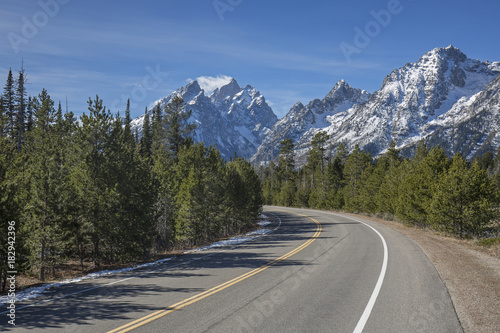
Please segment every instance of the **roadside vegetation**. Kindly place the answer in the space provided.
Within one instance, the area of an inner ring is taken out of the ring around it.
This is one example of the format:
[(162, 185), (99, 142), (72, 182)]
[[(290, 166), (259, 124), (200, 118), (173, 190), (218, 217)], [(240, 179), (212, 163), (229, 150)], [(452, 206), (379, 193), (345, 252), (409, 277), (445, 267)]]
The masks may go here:
[(123, 118), (118, 114), (112, 114), (98, 96), (88, 101), (88, 110), (77, 119), (74, 114), (53, 101), (45, 89), (35, 97), (27, 96), (25, 72), (21, 70), (16, 79), (10, 70), (0, 102), (0, 290), (5, 290), (6, 274), (9, 269), (7, 234), (9, 225), (15, 222), (15, 239), (10, 250), (15, 249), (15, 269), (44, 281), (53, 277), (70, 262), (78, 262), (82, 271), (91, 264), (94, 269), (151, 258), (168, 251), (202, 245), (246, 230), (256, 222), (262, 205), (261, 185), (258, 177), (251, 165), (240, 157), (225, 162), (216, 148), (194, 143), (190, 137), (195, 127), (187, 122), (191, 112), (185, 112), (183, 100), (177, 97), (166, 107), (156, 106), (153, 112), (145, 114), (141, 135), (132, 131), (129, 105)]
[(393, 142), (385, 154), (375, 159), (355, 145), (354, 151), (348, 152), (343, 144), (339, 144), (334, 159), (326, 157), (326, 142), (330, 139), (325, 132), (318, 132), (312, 140), (312, 147), (307, 158), (307, 164), (300, 168), (295, 168), (293, 151), (294, 143), (289, 139), (282, 141), (278, 161), (260, 169), (259, 173), (263, 184), (263, 196), (266, 204), (324, 209), (369, 214), (399, 221), (407, 225), (429, 228), (445, 233), (465, 238), (483, 239), (478, 244), (496, 244), (500, 233), (500, 229), (498, 221), (500, 209), (500, 153), (494, 154), (488, 152), (470, 163), (459, 153), (449, 159), (439, 146), (429, 148), (421, 141), (412, 158), (402, 158)]

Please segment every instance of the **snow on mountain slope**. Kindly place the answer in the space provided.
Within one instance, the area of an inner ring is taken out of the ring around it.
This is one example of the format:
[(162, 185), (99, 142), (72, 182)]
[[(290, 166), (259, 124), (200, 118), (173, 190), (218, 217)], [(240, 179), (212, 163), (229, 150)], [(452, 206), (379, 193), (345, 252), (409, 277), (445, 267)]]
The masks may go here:
[[(410, 156), (418, 141), (423, 139), (431, 145), (441, 145), (450, 156), (459, 151), (470, 158), (483, 151), (496, 149), (500, 143), (500, 127), (498, 93), (498, 78), (500, 74), (500, 62), (493, 63), (470, 59), (460, 50), (450, 45), (445, 48), (437, 48), (426, 53), (418, 61), (394, 70), (385, 78), (380, 89), (372, 94), (350, 86), (341, 79), (323, 99), (316, 99), (305, 105), (299, 102), (292, 107), (286, 116), (278, 120), (262, 95), (254, 88), (248, 85), (241, 88), (235, 80), (224, 76), (224, 84), (218, 87), (208, 96), (197, 81), (193, 81), (161, 100), (160, 105), (165, 106), (176, 96), (181, 96), (186, 103), (186, 108), (192, 111), (191, 121), (198, 125), (194, 135), (195, 141), (217, 146), (226, 160), (236, 154), (250, 159), (254, 164), (267, 163), (278, 156), (281, 141), (289, 137), (295, 142), (296, 162), (298, 166), (305, 164), (312, 137), (320, 131), (326, 131), (331, 137), (327, 146), (329, 155), (334, 155), (336, 146), (342, 142), (351, 150), (356, 144), (374, 156), (385, 152), (392, 139), (405, 156)], [(143, 116), (133, 120), (133, 127), (140, 135), (143, 120)]]
[[(162, 108), (170, 103), (175, 96), (181, 96), (186, 104), (185, 109), (193, 111), (189, 122), (197, 124), (194, 136), (195, 142), (203, 142), (207, 145), (217, 146), (224, 158), (228, 159), (236, 154), (247, 158), (253, 155), (264, 138), (277, 120), (276, 116), (266, 102), (264, 97), (254, 88), (248, 85), (241, 89), (235, 79), (231, 79), (229, 83), (219, 88), (216, 88), (210, 96), (206, 96), (204, 91), (197, 81), (193, 81), (159, 101)], [(132, 128), (141, 135), (144, 116), (132, 120)]]
[[(495, 151), (500, 145), (500, 74), (492, 82), (488, 84), (484, 90), (468, 99), (464, 98), (461, 103), (457, 102), (451, 110), (441, 116), (436, 120), (429, 123), (429, 130), (427, 135), (423, 138), (430, 147), (438, 144), (450, 155), (456, 152), (461, 152), (467, 159), (471, 159), (487, 151)], [(406, 146), (405, 150), (414, 151), (416, 145)]]
[(296, 147), (305, 146), (300, 142), (304, 142), (307, 150), (311, 137), (318, 131), (324, 129), (332, 124), (331, 117), (339, 113), (344, 112), (349, 109), (354, 105), (368, 101), (370, 94), (363, 90), (353, 88), (341, 79), (328, 94), (322, 100), (316, 99), (312, 101), (306, 106), (299, 102), (293, 106), (286, 116), (278, 121), (273, 127), (270, 134), (264, 141), (258, 149), (256, 154), (252, 157), (251, 161), (255, 163), (267, 162), (277, 156), (280, 146), (280, 142), (286, 138), (290, 138), (296, 141)]
[[(277, 122), (270, 137), (266, 138), (252, 159), (256, 163), (268, 161), (276, 157), (279, 150), (279, 142), (286, 138), (292, 138), (295, 142), (297, 165), (304, 164), (310, 145), (311, 138), (319, 131), (325, 131), (331, 136), (330, 145), (330, 153), (334, 153), (335, 147), (340, 143), (345, 143), (350, 150), (356, 144), (374, 156), (381, 153), (389, 147), (390, 141), (394, 140), (398, 148), (410, 147), (423, 138), (430, 138), (431, 133), (441, 128), (455, 126), (462, 120), (469, 119), (479, 112), (476, 101), (485, 87), (500, 74), (500, 62), (492, 63), (470, 59), (456, 47), (450, 46), (443, 48), (437, 48), (425, 54), (416, 62), (394, 70), (384, 79), (381, 89), (371, 95), (366, 93), (359, 95), (359, 89), (350, 89), (358, 92), (357, 98), (348, 98), (340, 93), (343, 97), (333, 106), (326, 107), (329, 111), (325, 113), (319, 112), (328, 96), (322, 101), (314, 100), (305, 107), (299, 103), (294, 106), (285, 117)], [(452, 136), (456, 141), (458, 137), (468, 137), (466, 132)], [(493, 122), (492, 127), (500, 127), (499, 122)], [(440, 140), (446, 140), (446, 135), (442, 134)], [(449, 154), (455, 153), (456, 149), (450, 149)], [(433, 140), (437, 144), (442, 142)]]

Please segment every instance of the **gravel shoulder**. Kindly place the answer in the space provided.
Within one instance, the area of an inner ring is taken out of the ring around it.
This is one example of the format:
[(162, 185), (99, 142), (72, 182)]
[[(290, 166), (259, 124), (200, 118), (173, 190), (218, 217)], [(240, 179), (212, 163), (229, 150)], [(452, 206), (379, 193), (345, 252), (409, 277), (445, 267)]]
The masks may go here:
[(390, 227), (400, 232), (417, 243), (435, 266), (448, 289), (464, 331), (467, 333), (500, 332), (500, 254), (493, 250), (477, 246), (473, 242), (440, 235), (432, 231), (406, 226), (399, 223), (372, 217), (367, 218)]

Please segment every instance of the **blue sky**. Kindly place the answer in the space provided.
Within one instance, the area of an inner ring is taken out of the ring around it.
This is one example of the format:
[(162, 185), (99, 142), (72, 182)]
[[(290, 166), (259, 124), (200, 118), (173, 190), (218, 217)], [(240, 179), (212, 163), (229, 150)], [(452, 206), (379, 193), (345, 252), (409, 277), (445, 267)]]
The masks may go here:
[(69, 109), (79, 115), (87, 110), (87, 100), (97, 94), (113, 112), (124, 110), (126, 98), (131, 97), (133, 117), (142, 114), (147, 106), (197, 77), (233, 76), (241, 86), (250, 84), (262, 93), (280, 118), (298, 101), (306, 103), (315, 98), (323, 98), (339, 79), (344, 79), (352, 86), (373, 92), (379, 89), (385, 76), (408, 62), (415, 62), (426, 52), (436, 47), (456, 46), (471, 58), (500, 62), (499, 21), (500, 2), (496, 0), (461, 1), (393, 0), (330, 1), (280, 0), (146, 0), (136, 1), (54, 0), (1, 0), (0, 5), (0, 81), (3, 87), (9, 68), (19, 71), (22, 59), (29, 79), (28, 93), (35, 96), (45, 87), (56, 102), (68, 98)]

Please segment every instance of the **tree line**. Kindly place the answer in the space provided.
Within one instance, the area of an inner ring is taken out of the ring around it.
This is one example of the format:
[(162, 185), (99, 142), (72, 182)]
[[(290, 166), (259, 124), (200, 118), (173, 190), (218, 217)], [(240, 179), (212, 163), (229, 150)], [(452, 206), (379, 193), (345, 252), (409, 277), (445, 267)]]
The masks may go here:
[(266, 204), (287, 206), (306, 207), (372, 214), (397, 219), (407, 224), (428, 227), (463, 237), (483, 237), (499, 217), (500, 187), (500, 152), (495, 155), (489, 152), (469, 163), (459, 152), (450, 159), (439, 146), (428, 148), (423, 141), (420, 142), (412, 158), (402, 158), (393, 141), (389, 149), (381, 156), (375, 159), (356, 145), (352, 151), (348, 152), (344, 144), (338, 144), (334, 159), (327, 158), (326, 143), (330, 139), (326, 132), (319, 132), (311, 140), (312, 147), (307, 156), (307, 162), (303, 167), (295, 168), (294, 144), (292, 139), (282, 140), (277, 163), (272, 162), (266, 167), (261, 167), (259, 172), (263, 186), (264, 200)]
[(10, 69), (0, 102), (0, 280), (5, 288), (7, 265), (7, 230), (9, 221), (16, 221), (16, 270), (36, 273), (42, 281), (70, 259), (78, 259), (83, 270), (84, 262), (92, 262), (97, 269), (103, 264), (125, 262), (174, 249), (200, 245), (241, 231), (254, 223), (262, 206), (260, 180), (249, 162), (237, 157), (226, 162), (215, 147), (206, 147), (203, 143), (195, 144), (191, 138), (194, 125), (187, 123), (191, 113), (185, 111), (183, 100), (179, 96), (163, 108), (158, 104), (151, 113), (145, 112), (141, 137), (132, 131), (129, 102), (123, 119), (119, 113), (112, 114), (98, 96), (88, 100), (88, 110), (77, 119), (74, 113), (62, 109), (60, 101), (57, 106), (45, 89), (35, 97), (27, 96), (24, 68), (15, 80)]

